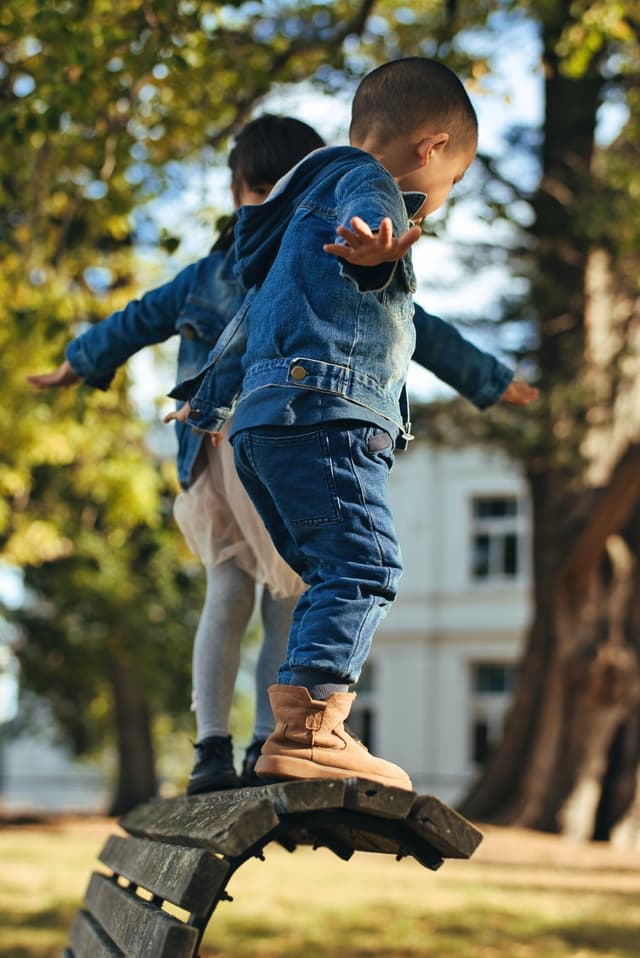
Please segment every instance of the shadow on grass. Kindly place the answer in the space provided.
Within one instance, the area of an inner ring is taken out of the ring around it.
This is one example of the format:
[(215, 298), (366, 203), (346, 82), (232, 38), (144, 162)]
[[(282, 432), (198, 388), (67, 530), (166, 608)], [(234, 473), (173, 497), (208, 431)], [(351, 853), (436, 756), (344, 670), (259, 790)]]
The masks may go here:
[(310, 904), (308, 925), (294, 917), (290, 926), (262, 919), (237, 921), (231, 915), (216, 927), (215, 915), (206, 934), (201, 952), (202, 958), (301, 958), (396, 958), (476, 958), (489, 955), (494, 958), (570, 958), (583, 953), (591, 958), (638, 958), (638, 930), (632, 925), (613, 924), (613, 919), (587, 922), (570, 921), (562, 923), (545, 919), (544, 913), (527, 913), (520, 915), (498, 910), (470, 909), (461, 913), (441, 912), (429, 915), (427, 902), (424, 913), (402, 914), (399, 910), (377, 908), (369, 914), (315, 914)]
[(640, 899), (638, 888), (602, 889), (596, 887), (592, 890), (559, 886), (552, 886), (548, 884), (533, 882), (524, 884), (510, 885), (504, 882), (491, 882), (491, 888), (497, 892), (511, 893), (515, 890), (529, 894), (556, 892), (559, 894), (572, 895), (601, 895), (614, 900), (623, 907), (627, 904), (637, 903)]
[[(459, 911), (438, 911), (430, 914), (428, 899), (422, 908), (407, 909), (377, 906), (369, 911), (315, 909), (311, 900), (288, 920), (234, 916), (232, 910), (219, 922), (214, 915), (207, 931), (201, 952), (202, 958), (306, 958), (474, 958), (489, 955), (493, 958), (570, 958), (583, 953), (591, 958), (638, 958), (638, 931), (635, 921), (624, 922), (625, 902), (617, 901), (615, 896), (594, 913), (603, 915), (602, 919), (580, 920), (573, 916), (559, 922), (556, 915), (547, 917), (543, 910), (518, 913), (497, 908), (469, 908)], [(77, 902), (58, 900), (39, 910), (18, 912), (0, 911), (0, 958), (59, 958), (77, 909)]]
[(0, 940), (0, 958), (59, 958), (78, 907), (77, 902), (60, 901), (40, 910), (18, 912), (0, 911), (0, 926), (2, 933)]
[(13, 944), (4, 945), (0, 943), (0, 958), (59, 958), (63, 949), (63, 944), (51, 945), (43, 945), (34, 942), (33, 945)]
[(555, 934), (567, 943), (572, 950), (579, 950), (590, 949), (594, 951), (601, 949), (603, 954), (614, 955), (618, 958), (637, 958), (640, 948), (640, 932), (638, 927), (622, 927), (613, 923), (593, 922), (583, 923), (566, 925), (555, 930)]

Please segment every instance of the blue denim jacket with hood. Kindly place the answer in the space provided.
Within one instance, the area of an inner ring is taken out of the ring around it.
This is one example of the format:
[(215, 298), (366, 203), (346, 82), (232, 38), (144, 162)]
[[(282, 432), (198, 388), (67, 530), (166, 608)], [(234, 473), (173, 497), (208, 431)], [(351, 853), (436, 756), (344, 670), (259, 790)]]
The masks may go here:
[[(232, 271), (233, 257), (228, 253), (216, 251), (183, 269), (171, 281), (146, 293), (141, 299), (131, 301), (126, 307), (93, 326), (68, 344), (65, 355), (73, 369), (88, 385), (105, 390), (109, 387), (117, 368), (142, 348), (164, 341), (174, 335), (180, 335), (177, 363), (177, 377), (183, 379), (194, 376), (204, 365), (214, 344), (243, 301), (245, 292)], [(182, 487), (188, 487), (194, 479), (194, 467), (204, 436), (186, 425), (176, 421), (178, 477)]]
[[(245, 289), (235, 273), (237, 269), (233, 249), (227, 253), (215, 252), (186, 267), (167, 283), (151, 291), (87, 330), (68, 345), (66, 355), (74, 371), (89, 385), (104, 390), (108, 388), (118, 367), (144, 347), (164, 341), (174, 335), (180, 335), (177, 379), (198, 384), (219, 354), (229, 353), (231, 372), (242, 357), (237, 330), (243, 327)], [(482, 409), (497, 400), (512, 378), (511, 372), (496, 359), (465, 340), (454, 326), (416, 306), (413, 316), (416, 348), (412, 358)], [(183, 487), (188, 487), (194, 479), (193, 471), (204, 435), (205, 423), (198, 423), (199, 431), (176, 421), (178, 476)], [(251, 211), (260, 207), (246, 207), (241, 209), (241, 220), (251, 228)], [(253, 281), (250, 273), (245, 276), (245, 282)], [(230, 340), (234, 348), (225, 349)], [(213, 428), (218, 428), (219, 414)]]
[(513, 377), (511, 371), (496, 359), (470, 345), (449, 325), (414, 308), (415, 280), (409, 253), (401, 261), (359, 268), (323, 251), (323, 244), (335, 241), (337, 225), (347, 225), (356, 214), (376, 230), (384, 216), (391, 219), (395, 236), (403, 234), (426, 197), (421, 193), (401, 193), (388, 171), (371, 155), (352, 147), (328, 147), (310, 154), (279, 182), (265, 204), (240, 208), (235, 233), (236, 274), (250, 293), (212, 351), (207, 364), (196, 377), (180, 384), (169, 394), (192, 403), (188, 423), (201, 430), (215, 431), (221, 428), (236, 404), (234, 426), (306, 422), (304, 397), (318, 392), (330, 397), (331, 417), (383, 421), (391, 435), (409, 438), (410, 428), (405, 384), (410, 360), (414, 358), (482, 409), (498, 400)]

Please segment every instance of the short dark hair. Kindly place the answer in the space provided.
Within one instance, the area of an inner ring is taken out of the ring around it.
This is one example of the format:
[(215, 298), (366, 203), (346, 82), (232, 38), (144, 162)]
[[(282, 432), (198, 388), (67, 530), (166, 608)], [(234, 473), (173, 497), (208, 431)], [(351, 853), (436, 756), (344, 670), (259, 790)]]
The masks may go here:
[(443, 64), (430, 58), (410, 57), (391, 61), (373, 70), (361, 82), (353, 99), (350, 132), (351, 140), (363, 141), (371, 128), (383, 142), (403, 134), (411, 133), (426, 121), (431, 121), (443, 132), (449, 132), (451, 148), (476, 147), (478, 129), (477, 116), (464, 86), (456, 74)]
[[(245, 125), (235, 137), (234, 145), (229, 154), (228, 163), (231, 172), (233, 189), (238, 191), (244, 182), (252, 189), (265, 185), (272, 185), (309, 153), (325, 145), (324, 141), (312, 127), (293, 117), (264, 114)], [(232, 244), (236, 218), (234, 214), (226, 220), (210, 251), (227, 251)]]
[(235, 137), (235, 142), (228, 159), (233, 185), (238, 188), (244, 181), (251, 189), (266, 184), (273, 184), (310, 152), (325, 145), (319, 134), (310, 125), (291, 117), (265, 114), (246, 124)]

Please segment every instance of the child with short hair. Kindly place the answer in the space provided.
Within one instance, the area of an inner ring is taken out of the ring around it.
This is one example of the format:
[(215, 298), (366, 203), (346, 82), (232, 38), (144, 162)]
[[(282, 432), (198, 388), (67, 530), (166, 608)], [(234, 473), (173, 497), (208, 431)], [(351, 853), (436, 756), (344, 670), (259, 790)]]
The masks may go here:
[[(421, 234), (420, 221), (442, 204), (476, 156), (477, 117), (461, 82), (451, 70), (434, 60), (415, 57), (389, 62), (364, 78), (354, 97), (349, 147), (319, 150), (289, 173), (261, 207), (240, 209), (235, 241), (238, 274), (251, 292), (200, 374), (171, 393), (190, 402), (182, 413), (195, 428), (219, 431), (239, 393), (231, 434), (238, 472), (279, 551), (308, 585), (294, 611), (286, 662), (269, 694), (277, 726), (263, 747), (256, 769), (258, 776), (295, 779), (357, 776), (410, 790), (410, 777), (398, 766), (372, 755), (344, 728), (354, 696), (348, 687), (357, 681), (377, 628), (396, 596), (403, 562), (385, 492), (395, 444), (411, 438), (405, 379), (415, 343), (413, 292), (416, 288), (408, 250)], [(537, 389), (505, 380), (501, 400), (524, 406), (537, 396)]]
[[(264, 741), (274, 726), (267, 690), (284, 655), (293, 607), (304, 586), (297, 574), (281, 559), (236, 474), (231, 446), (226, 442), (214, 449), (206, 436), (176, 422), (178, 476), (183, 489), (174, 505), (175, 518), (193, 552), (203, 561), (206, 574), (206, 594), (194, 641), (192, 678), (197, 734), (194, 765), (187, 788), (190, 795), (256, 783), (254, 767)], [(107, 390), (118, 367), (142, 348), (179, 335), (178, 375), (181, 379), (199, 370), (222, 330), (242, 302), (245, 291), (232, 272), (233, 216), (208, 255), (183, 269), (174, 279), (129, 304), (68, 343), (65, 362), (52, 373), (28, 377), (35, 388), (72, 385), (82, 380), (91, 386)], [(275, 182), (296, 162), (325, 143), (314, 129), (298, 119), (265, 114), (245, 125), (237, 135), (228, 159), (234, 205), (262, 203)], [(235, 771), (229, 721), (233, 693), (240, 663), (241, 643), (254, 608), (258, 582), (264, 585), (260, 602), (263, 636), (255, 673), (256, 708), (252, 739), (245, 754), (240, 778)]]

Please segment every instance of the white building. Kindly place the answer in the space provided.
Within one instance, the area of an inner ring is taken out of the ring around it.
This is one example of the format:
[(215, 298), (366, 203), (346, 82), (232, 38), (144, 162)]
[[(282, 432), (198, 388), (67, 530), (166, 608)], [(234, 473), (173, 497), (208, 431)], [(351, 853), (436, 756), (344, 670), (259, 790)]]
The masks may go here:
[[(47, 729), (41, 726), (36, 730), (26, 730), (16, 735), (11, 727), (0, 735), (0, 813), (7, 815), (74, 813), (106, 813), (111, 791), (104, 768), (95, 761), (81, 762), (74, 757), (70, 749), (58, 740), (51, 727)], [(43, 703), (43, 716), (48, 713)]]
[[(64, 812), (102, 812), (108, 807), (109, 787), (103, 766), (95, 761), (82, 762), (74, 758), (70, 748), (61, 742), (55, 732), (55, 724), (46, 702), (37, 700), (33, 695), (20, 695), (18, 662), (12, 650), (12, 641), (16, 638), (12, 627), (0, 616), (0, 815), (46, 814)], [(18, 571), (0, 565), (0, 593), (5, 604), (16, 607), (23, 601), (22, 579)]]
[(500, 734), (530, 613), (527, 487), (516, 466), (505, 457), (476, 449), (452, 450), (414, 441), (407, 453), (398, 453), (390, 482), (390, 496), (403, 553), (405, 569), (397, 601), (375, 637), (373, 650), (359, 686), (352, 725), (372, 751), (398, 763), (410, 773), (417, 791), (435, 794), (452, 805), (461, 799)]
[[(390, 497), (403, 552), (405, 570), (396, 603), (375, 637), (373, 650), (362, 677), (350, 724), (374, 753), (399, 763), (410, 773), (417, 792), (435, 794), (452, 805), (461, 799), (501, 732), (530, 611), (528, 556), (528, 506), (526, 486), (515, 464), (504, 457), (475, 449), (445, 449), (416, 439), (407, 453), (398, 453), (390, 482)], [(95, 764), (81, 765), (49, 735), (2, 736), (0, 722), (0, 809), (7, 810), (103, 810), (107, 799), (105, 776)]]

